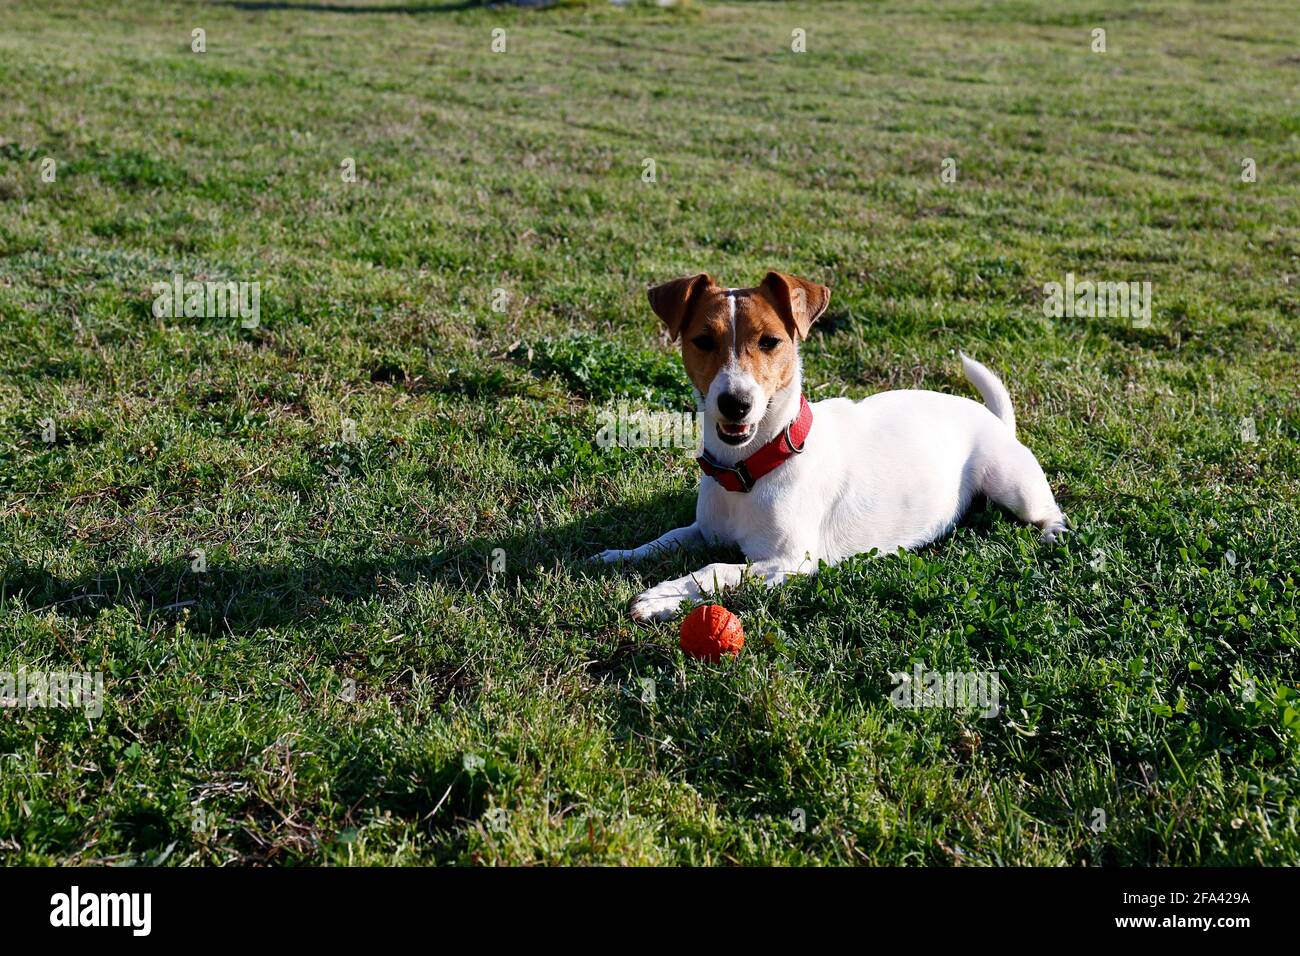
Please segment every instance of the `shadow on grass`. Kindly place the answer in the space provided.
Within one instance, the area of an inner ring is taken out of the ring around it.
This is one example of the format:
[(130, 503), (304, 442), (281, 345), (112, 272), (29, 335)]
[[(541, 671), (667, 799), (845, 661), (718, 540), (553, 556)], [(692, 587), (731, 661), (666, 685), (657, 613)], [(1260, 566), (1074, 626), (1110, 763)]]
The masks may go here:
[[(654, 578), (662, 561), (697, 567), (715, 560), (743, 560), (743, 556), (724, 547), (709, 548), (632, 565), (605, 565), (587, 560), (606, 548), (636, 546), (693, 519), (695, 491), (684, 489), (633, 504), (617, 505), (565, 524), (512, 536), (473, 539), (456, 548), (343, 561), (324, 559), (229, 566), (213, 563), (204, 572), (193, 571), (189, 558), (114, 567), (63, 578), (43, 568), (11, 562), (0, 570), (0, 611), (19, 597), (30, 610), (77, 618), (93, 617), (108, 607), (126, 606), (141, 615), (190, 613), (189, 628), (202, 634), (236, 634), (321, 620), (343, 613), (353, 603), (396, 592), (420, 582), (436, 582), (466, 594), (478, 594), (495, 587), (526, 584), (542, 572), (561, 568), (586, 577), (626, 576), (635, 568)], [(989, 529), (999, 509), (980, 496), (973, 502), (957, 526)], [(497, 553), (504, 554), (506, 570), (493, 573), (492, 564)], [(597, 664), (597, 669), (619, 669), (616, 659)], [(613, 649), (614, 658), (630, 653), (630, 646)]]
[[(202, 572), (194, 571), (188, 558), (108, 568), (73, 577), (61, 577), (39, 567), (11, 563), (0, 571), (0, 609), (19, 596), (29, 609), (71, 617), (91, 617), (108, 607), (128, 606), (143, 614), (190, 612), (190, 628), (205, 634), (239, 633), (321, 619), (342, 613), (349, 604), (402, 589), (421, 581), (435, 581), (467, 593), (479, 593), (491, 587), (530, 581), (540, 569), (566, 568), (580, 575), (604, 577), (628, 573), (623, 567), (588, 562), (588, 557), (609, 547), (631, 547), (692, 519), (694, 491), (682, 490), (636, 504), (618, 505), (566, 524), (513, 536), (473, 539), (456, 548), (348, 561), (309, 559), (300, 563), (270, 563), (228, 566), (213, 562)], [(491, 566), (499, 548), (506, 569), (494, 574)]]

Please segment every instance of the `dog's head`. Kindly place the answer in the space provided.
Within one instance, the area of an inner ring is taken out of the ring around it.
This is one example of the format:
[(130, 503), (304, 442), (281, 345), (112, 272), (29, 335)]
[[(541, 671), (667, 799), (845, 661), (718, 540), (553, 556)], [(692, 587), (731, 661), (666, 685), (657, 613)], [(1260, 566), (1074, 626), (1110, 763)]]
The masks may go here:
[(792, 382), (799, 370), (797, 346), (828, 305), (830, 293), (826, 286), (770, 271), (759, 286), (746, 289), (720, 288), (707, 273), (681, 278), (651, 288), (648, 293), (652, 309), (664, 322), (673, 341), (680, 337), (684, 364), (691, 381), (703, 399), (704, 413), (711, 418), (720, 440), (731, 446), (743, 446), (754, 436), (773, 396)]

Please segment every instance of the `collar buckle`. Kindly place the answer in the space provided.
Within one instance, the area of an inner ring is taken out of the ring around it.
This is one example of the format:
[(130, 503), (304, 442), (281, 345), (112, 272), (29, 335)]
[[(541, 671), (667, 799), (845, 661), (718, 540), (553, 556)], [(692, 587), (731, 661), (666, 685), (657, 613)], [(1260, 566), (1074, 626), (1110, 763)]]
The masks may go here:
[[(728, 473), (735, 476), (740, 485), (740, 490), (747, 493), (754, 487), (754, 481), (747, 468), (744, 459), (733, 466), (725, 466), (715, 461), (706, 452), (701, 458), (714, 473)], [(717, 474), (710, 475), (717, 480)]]

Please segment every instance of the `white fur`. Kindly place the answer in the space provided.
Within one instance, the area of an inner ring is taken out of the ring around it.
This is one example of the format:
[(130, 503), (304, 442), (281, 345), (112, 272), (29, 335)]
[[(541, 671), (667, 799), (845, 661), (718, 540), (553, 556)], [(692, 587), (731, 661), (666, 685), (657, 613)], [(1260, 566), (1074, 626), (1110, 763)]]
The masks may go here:
[[(666, 549), (721, 543), (739, 545), (750, 564), (711, 564), (687, 576), (663, 582), (636, 597), (631, 612), (634, 620), (670, 619), (685, 600), (700, 601), (716, 590), (736, 586), (747, 573), (774, 587), (791, 574), (814, 572), (822, 560), (829, 564), (875, 549), (881, 554), (922, 546), (950, 532), (978, 492), (1041, 528), (1043, 541), (1052, 541), (1067, 528), (1037, 459), (1014, 435), (1015, 420), (1008, 392), (991, 370), (962, 355), (964, 374), (979, 390), (987, 406), (962, 397), (924, 390), (891, 390), (856, 402), (841, 397), (813, 404), (814, 421), (802, 454), (792, 457), (759, 480), (749, 493), (729, 492), (707, 475), (701, 479), (695, 522), (630, 551), (608, 550), (593, 560), (639, 560)], [(754, 453), (796, 416), (802, 384), (801, 370), (787, 387), (773, 395), (752, 439), (737, 448), (720, 442), (713, 428), (717, 408), (701, 396), (706, 451), (719, 463), (731, 464)]]

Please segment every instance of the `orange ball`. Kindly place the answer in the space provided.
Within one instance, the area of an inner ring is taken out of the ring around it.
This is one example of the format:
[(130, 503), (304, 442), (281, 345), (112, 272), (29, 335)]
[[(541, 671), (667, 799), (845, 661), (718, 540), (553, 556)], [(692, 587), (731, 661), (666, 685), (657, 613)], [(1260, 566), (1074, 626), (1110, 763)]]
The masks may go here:
[(737, 655), (745, 643), (743, 629), (738, 617), (721, 605), (711, 604), (696, 608), (682, 622), (680, 629), (680, 647), (688, 656), (713, 662), (719, 662), (723, 654)]

